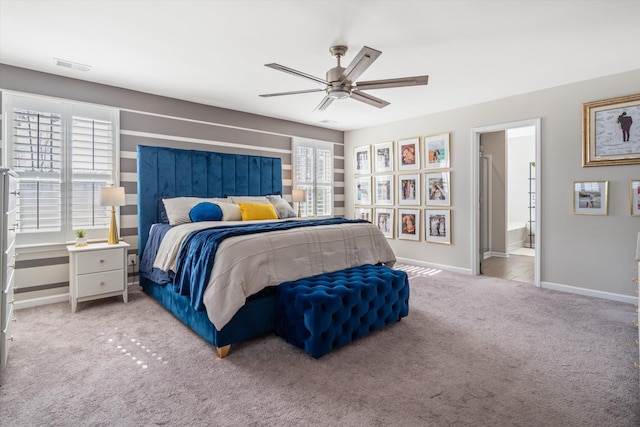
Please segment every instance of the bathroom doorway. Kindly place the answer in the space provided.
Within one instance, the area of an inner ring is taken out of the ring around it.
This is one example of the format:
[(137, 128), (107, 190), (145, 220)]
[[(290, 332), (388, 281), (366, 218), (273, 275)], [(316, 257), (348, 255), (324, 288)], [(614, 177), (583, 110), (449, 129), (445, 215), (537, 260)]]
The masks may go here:
[(474, 157), (479, 161), (474, 164), (472, 192), (473, 204), (476, 208), (474, 215), (474, 232), (473, 274), (480, 274), (531, 283), (539, 286), (540, 259), (539, 255), (540, 239), (538, 215), (540, 182), (538, 178), (540, 145), (540, 120), (534, 120), (473, 129), (473, 141)]

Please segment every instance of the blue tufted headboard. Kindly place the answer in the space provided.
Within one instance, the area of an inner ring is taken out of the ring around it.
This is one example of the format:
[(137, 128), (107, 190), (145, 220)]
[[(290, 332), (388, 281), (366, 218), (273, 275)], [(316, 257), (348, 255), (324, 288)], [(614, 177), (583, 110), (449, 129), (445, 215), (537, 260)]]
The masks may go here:
[(282, 189), (282, 163), (280, 158), (230, 154), (202, 151), (137, 145), (137, 167), (138, 245), (138, 255), (141, 256), (145, 246), (151, 225), (160, 222), (160, 210), (159, 199), (183, 196), (204, 197), (222, 197), (226, 195), (248, 195), (253, 196), (280, 193)]

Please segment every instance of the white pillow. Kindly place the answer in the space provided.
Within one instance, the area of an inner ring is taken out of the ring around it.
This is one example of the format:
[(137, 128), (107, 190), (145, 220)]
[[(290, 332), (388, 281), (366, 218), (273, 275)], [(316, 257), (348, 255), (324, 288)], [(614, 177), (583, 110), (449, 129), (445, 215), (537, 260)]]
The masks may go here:
[(237, 203), (241, 202), (250, 203), (259, 203), (266, 204), (270, 203), (266, 196), (229, 196), (229, 199), (231, 199), (233, 203), (237, 204)]
[(223, 216), (222, 221), (242, 221), (242, 216), (240, 206), (236, 204), (230, 203), (219, 203), (218, 205), (222, 211)]
[(219, 204), (230, 204), (228, 199), (220, 198), (209, 198), (187, 197), (177, 197), (175, 198), (162, 199), (169, 222), (172, 226), (191, 222), (189, 214), (192, 208), (200, 202), (209, 202)]

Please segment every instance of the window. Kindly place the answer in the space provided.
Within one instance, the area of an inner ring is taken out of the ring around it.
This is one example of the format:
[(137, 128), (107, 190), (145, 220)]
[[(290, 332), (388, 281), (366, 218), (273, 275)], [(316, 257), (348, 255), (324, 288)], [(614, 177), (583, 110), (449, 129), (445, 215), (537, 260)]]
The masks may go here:
[(89, 238), (103, 237), (110, 223), (110, 208), (99, 205), (99, 188), (112, 183), (117, 185), (118, 169), (118, 142), (119, 126), (118, 111), (114, 109), (34, 96), (5, 93), (3, 97), (3, 110), (6, 123), (6, 136), (5, 163), (19, 175), (18, 188), (20, 195), (17, 208), (18, 244), (32, 244), (63, 243), (74, 239), (74, 230), (85, 229)]
[(303, 217), (315, 216), (320, 217), (332, 216), (333, 212), (333, 145), (329, 143), (297, 139), (293, 143), (293, 173), (294, 179), (293, 188), (306, 190), (306, 202), (301, 205), (301, 212)]

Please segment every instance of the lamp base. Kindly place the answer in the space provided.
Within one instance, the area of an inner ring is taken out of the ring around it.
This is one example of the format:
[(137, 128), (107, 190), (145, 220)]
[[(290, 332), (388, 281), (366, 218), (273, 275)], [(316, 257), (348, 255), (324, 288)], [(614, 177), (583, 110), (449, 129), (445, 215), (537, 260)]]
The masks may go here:
[(112, 205), (111, 220), (108, 238), (107, 243), (110, 244), (117, 244), (119, 243), (117, 226), (116, 223), (115, 213), (115, 209)]

